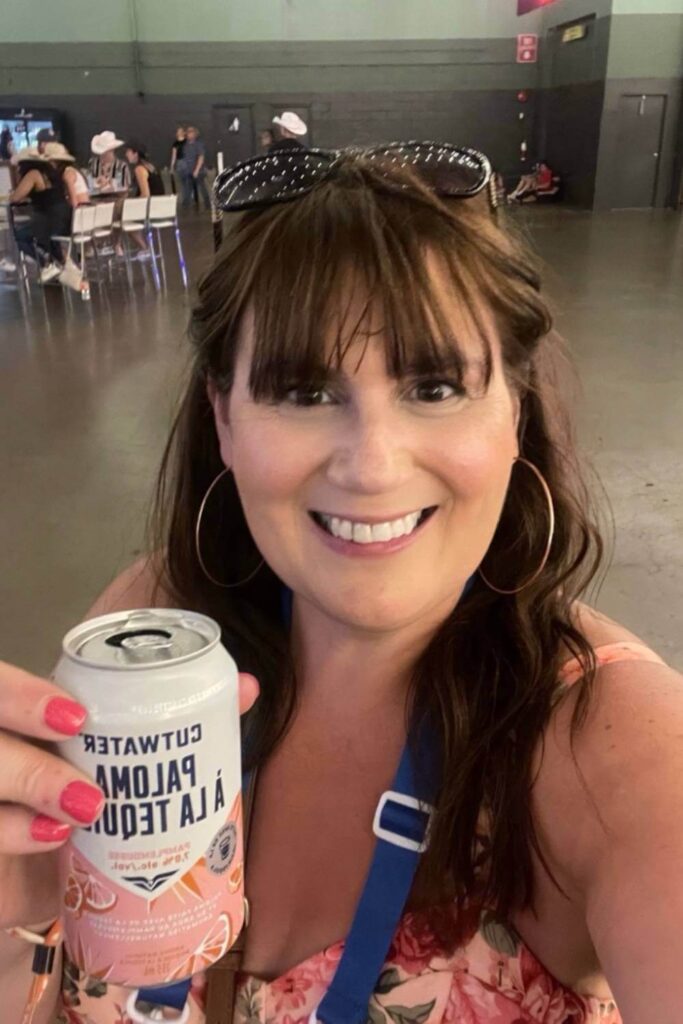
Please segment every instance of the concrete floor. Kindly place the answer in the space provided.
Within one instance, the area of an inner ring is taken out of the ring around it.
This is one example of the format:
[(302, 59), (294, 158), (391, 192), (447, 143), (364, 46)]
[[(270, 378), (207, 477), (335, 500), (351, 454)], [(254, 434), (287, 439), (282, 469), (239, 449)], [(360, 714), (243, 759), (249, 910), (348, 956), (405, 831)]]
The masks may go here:
[[(88, 303), (65, 299), (58, 288), (35, 296), (26, 315), (13, 291), (0, 287), (0, 537), (0, 657), (41, 673), (53, 665), (63, 632), (77, 621), (99, 590), (142, 549), (144, 515), (186, 359), (184, 332), (189, 302), (169, 250), (169, 291), (156, 293), (148, 268), (137, 266), (134, 290), (122, 284)], [(559, 328), (574, 352), (584, 386), (578, 415), (582, 442), (605, 487), (613, 509), (617, 536), (612, 565), (594, 603), (649, 641), (671, 663), (683, 668), (683, 638), (680, 623), (683, 600), (683, 487), (680, 474), (683, 421), (683, 222), (670, 212), (594, 214), (558, 209), (518, 211), (545, 260)], [(211, 255), (210, 227), (205, 219), (193, 215), (184, 225), (191, 275), (194, 279)]]

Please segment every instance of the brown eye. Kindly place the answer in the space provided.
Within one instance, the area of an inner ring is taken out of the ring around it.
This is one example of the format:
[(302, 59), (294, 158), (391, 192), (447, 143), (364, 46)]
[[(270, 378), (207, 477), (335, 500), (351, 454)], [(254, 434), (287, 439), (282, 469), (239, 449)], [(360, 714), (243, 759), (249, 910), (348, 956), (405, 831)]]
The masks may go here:
[(298, 407), (312, 407), (332, 404), (333, 400), (328, 390), (319, 385), (300, 385), (287, 390), (284, 397), (285, 403)]
[(410, 396), (415, 400), (421, 402), (434, 404), (443, 402), (455, 397), (460, 397), (464, 394), (464, 390), (460, 384), (443, 380), (426, 380), (420, 382), (413, 387), (410, 392)]

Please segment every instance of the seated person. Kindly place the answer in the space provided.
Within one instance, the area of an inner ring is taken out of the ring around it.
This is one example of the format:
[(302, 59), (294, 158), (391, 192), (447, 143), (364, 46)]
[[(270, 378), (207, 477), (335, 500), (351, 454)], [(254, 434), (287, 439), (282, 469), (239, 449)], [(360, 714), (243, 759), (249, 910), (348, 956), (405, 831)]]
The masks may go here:
[(91, 151), (93, 155), (89, 163), (89, 173), (93, 181), (94, 188), (100, 192), (126, 192), (130, 186), (130, 170), (126, 161), (117, 157), (116, 152), (124, 143), (111, 131), (105, 131), (94, 136), (91, 141)]
[(45, 144), (43, 152), (45, 157), (60, 175), (68, 203), (73, 208), (81, 205), (90, 203), (90, 196), (87, 181), (84, 174), (75, 166), (75, 159), (61, 143), (54, 141)]
[(59, 276), (62, 270), (63, 256), (60, 245), (52, 240), (52, 235), (69, 235), (71, 227), (71, 208), (66, 197), (61, 173), (34, 149), (25, 149), (16, 156), (20, 179), (17, 186), (10, 195), (10, 203), (14, 205), (30, 201), (30, 221), (15, 226), (15, 237), (19, 250), (38, 260), (41, 267), (40, 282), (45, 283)]
[(520, 201), (541, 196), (554, 194), (558, 189), (556, 178), (548, 164), (542, 159), (534, 168), (531, 174), (523, 175), (515, 188), (508, 196), (508, 201), (516, 200)]

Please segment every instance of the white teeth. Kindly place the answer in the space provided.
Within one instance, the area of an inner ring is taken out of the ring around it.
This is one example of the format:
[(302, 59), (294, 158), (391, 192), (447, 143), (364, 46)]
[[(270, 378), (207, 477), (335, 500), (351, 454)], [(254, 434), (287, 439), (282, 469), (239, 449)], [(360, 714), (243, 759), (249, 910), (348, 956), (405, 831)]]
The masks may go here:
[(372, 542), (372, 526), (364, 523), (355, 523), (353, 526), (353, 540), (355, 543), (366, 544)]
[(319, 516), (326, 528), (333, 536), (360, 544), (365, 544), (389, 541), (414, 532), (422, 513), (418, 511), (392, 521), (387, 521), (376, 524), (363, 523), (321, 514)]
[(373, 528), (373, 541), (390, 541), (393, 536), (393, 532), (390, 522), (376, 522)]

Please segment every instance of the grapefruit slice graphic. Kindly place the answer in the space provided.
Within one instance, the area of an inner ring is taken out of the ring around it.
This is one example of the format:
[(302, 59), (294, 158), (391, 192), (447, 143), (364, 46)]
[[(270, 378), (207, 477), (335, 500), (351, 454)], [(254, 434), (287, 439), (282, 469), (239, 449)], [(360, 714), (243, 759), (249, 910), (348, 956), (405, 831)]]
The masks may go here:
[(92, 876), (88, 876), (88, 880), (83, 887), (84, 903), (84, 910), (94, 913), (105, 914), (112, 910), (117, 902), (117, 895), (108, 888), (97, 879)]
[(79, 918), (82, 912), (84, 900), (84, 893), (80, 882), (74, 873), (70, 873), (67, 877), (63, 899), (65, 909)]
[(174, 971), (168, 976), (167, 981), (177, 980), (191, 976), (204, 970), (224, 955), (230, 947), (233, 938), (231, 921), (227, 913), (222, 913), (216, 920), (195, 951)]

